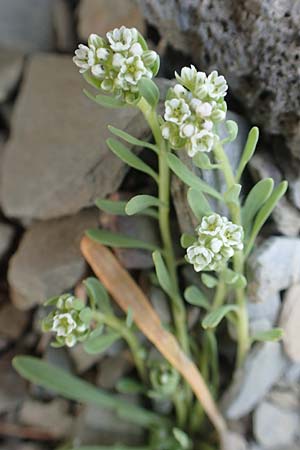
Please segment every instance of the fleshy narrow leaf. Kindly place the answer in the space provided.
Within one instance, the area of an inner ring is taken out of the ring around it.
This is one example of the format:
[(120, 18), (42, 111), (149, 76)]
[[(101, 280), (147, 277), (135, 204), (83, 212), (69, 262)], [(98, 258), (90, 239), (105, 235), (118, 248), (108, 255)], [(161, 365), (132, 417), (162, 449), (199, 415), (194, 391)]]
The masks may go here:
[(82, 446), (70, 449), (71, 448), (64, 448), (60, 450), (152, 450), (152, 448), (148, 446), (127, 446), (120, 444), (114, 444), (116, 445), (111, 445), (91, 446)]
[(261, 342), (268, 341), (277, 341), (281, 339), (283, 335), (283, 329), (279, 328), (272, 328), (272, 329), (254, 334), (251, 338), (252, 341), (263, 341)]
[(220, 165), (218, 164), (212, 164), (208, 155), (204, 153), (197, 153), (193, 158), (193, 162), (195, 166), (203, 170), (207, 170), (220, 168)]
[(259, 130), (257, 127), (253, 127), (249, 132), (245, 147), (242, 156), (237, 170), (236, 177), (237, 182), (239, 181), (244, 170), (249, 161), (252, 157), (256, 149), (256, 147), (259, 137)]
[(225, 283), (229, 285), (234, 288), (243, 288), (247, 285), (247, 281), (244, 275), (243, 275), (232, 270), (228, 268), (226, 268), (223, 273), (223, 275)]
[(227, 120), (225, 123), (225, 125), (228, 135), (224, 140), (223, 138), (222, 144), (226, 144), (227, 143), (232, 142), (236, 139), (238, 132), (238, 126), (236, 122), (232, 120)]
[(94, 308), (97, 305), (101, 311), (108, 313), (112, 313), (112, 308), (110, 303), (109, 296), (106, 290), (102, 284), (97, 278), (93, 277), (88, 277), (84, 282), (91, 304)]
[(211, 307), (206, 297), (200, 289), (195, 286), (189, 286), (189, 287), (185, 289), (184, 296), (185, 300), (190, 304), (196, 306), (202, 307), (207, 310)]
[(241, 185), (239, 184), (235, 184), (231, 186), (229, 190), (224, 193), (224, 201), (228, 204), (239, 204), (239, 197), (241, 190)]
[(139, 91), (144, 98), (151, 107), (154, 108), (157, 104), (159, 100), (160, 95), (159, 90), (157, 86), (151, 79), (144, 77), (142, 77), (139, 81), (138, 83)]
[(111, 331), (99, 336), (90, 338), (85, 341), (83, 345), (84, 346), (84, 350), (89, 354), (100, 354), (104, 352), (112, 346), (116, 341), (120, 339), (121, 335), (117, 332)]
[(204, 285), (209, 288), (213, 288), (213, 287), (217, 286), (218, 282), (218, 279), (211, 275), (204, 273), (201, 275), (201, 279)]
[(121, 108), (125, 106), (126, 104), (120, 100), (119, 100), (114, 97), (98, 94), (95, 96), (85, 89), (83, 91), (86, 96), (93, 101), (98, 104), (104, 107), (113, 108)]
[(131, 151), (120, 142), (113, 138), (109, 138), (106, 142), (108, 146), (116, 156), (117, 156), (124, 162), (128, 165), (142, 172), (147, 174), (153, 178), (158, 183), (158, 176), (152, 168), (150, 167)]
[(280, 199), (285, 193), (287, 189), (288, 185), (287, 181), (282, 181), (274, 190), (272, 194), (264, 204), (258, 213), (255, 219), (249, 240), (248, 244), (245, 251), (246, 257), (250, 252), (254, 244), (256, 238), (259, 232), (271, 214), (276, 205)]
[(255, 216), (259, 210), (271, 195), (274, 185), (274, 181), (270, 178), (265, 178), (267, 179), (260, 180), (250, 191), (243, 206), (242, 211), (242, 221), (244, 229), (248, 231)]
[(158, 207), (162, 204), (158, 198), (150, 195), (138, 195), (132, 198), (127, 202), (125, 210), (128, 215), (133, 215), (141, 212), (147, 208), (152, 207)]
[(120, 234), (111, 232), (107, 230), (101, 229), (91, 229), (85, 233), (92, 239), (103, 244), (111, 247), (126, 248), (138, 248), (147, 250), (152, 251), (156, 250), (158, 247), (153, 244), (144, 242), (144, 241)]
[(116, 388), (120, 393), (129, 394), (139, 394), (145, 392), (145, 388), (144, 385), (143, 385), (132, 378), (121, 378), (117, 383)]
[(168, 158), (168, 162), (169, 166), (174, 173), (186, 184), (194, 189), (208, 194), (217, 199), (222, 200), (222, 196), (213, 188), (207, 183), (202, 180), (186, 167), (184, 163), (176, 156), (170, 153), (167, 158)]
[(95, 202), (95, 204), (100, 210), (109, 214), (118, 215), (122, 215), (126, 216), (125, 207), (127, 202), (125, 201), (117, 201), (98, 198)]
[(165, 292), (171, 297), (174, 295), (174, 287), (167, 269), (161, 254), (159, 251), (155, 251), (152, 255), (155, 267), (157, 277), (160, 285)]
[(187, 248), (193, 244), (196, 240), (195, 236), (187, 233), (183, 233), (181, 236), (180, 241), (181, 245), (183, 248)]
[(213, 328), (215, 328), (229, 312), (235, 311), (239, 310), (238, 309), (237, 305), (224, 305), (219, 308), (213, 311), (205, 316), (202, 322), (202, 325), (204, 329)]
[(153, 144), (149, 143), (149, 142), (138, 139), (125, 132), (124, 131), (119, 129), (112, 126), (108, 126), (109, 131), (113, 134), (131, 144), (135, 146), (137, 146), (151, 149), (152, 150), (156, 153), (158, 153), (158, 151), (157, 147)]
[(201, 191), (190, 188), (188, 191), (187, 197), (189, 205), (195, 216), (199, 221), (201, 220), (203, 216), (208, 215), (211, 213), (211, 208), (209, 203), (202, 192)]
[(100, 389), (95, 387), (89, 383), (76, 377), (61, 369), (37, 358), (29, 356), (18, 356), (13, 359), (13, 366), (21, 376), (29, 381), (45, 388), (51, 390), (68, 399), (90, 404), (94, 404), (100, 407), (116, 411), (122, 411), (128, 414), (128, 420), (132, 421), (131, 413), (134, 413), (134, 421), (143, 426), (151, 426), (155, 424), (160, 425), (161, 421), (167, 420), (156, 414), (134, 405), (111, 394), (108, 394)]

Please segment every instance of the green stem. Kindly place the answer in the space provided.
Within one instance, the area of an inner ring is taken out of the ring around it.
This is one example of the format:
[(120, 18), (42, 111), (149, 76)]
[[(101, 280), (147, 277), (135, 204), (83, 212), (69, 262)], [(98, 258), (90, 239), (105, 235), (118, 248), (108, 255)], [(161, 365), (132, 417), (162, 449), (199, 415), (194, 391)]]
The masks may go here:
[[(248, 320), (247, 306), (244, 288), (236, 289), (236, 299), (239, 309), (237, 315), (238, 315), (237, 326), (238, 343), (237, 358), (237, 366), (240, 367), (243, 363), (250, 346), (250, 342)], [(223, 171), (228, 190), (236, 183), (235, 178), (230, 163), (221, 143), (218, 143), (214, 149), (214, 153), (217, 160), (221, 165), (222, 171)], [(244, 274), (244, 255), (242, 251), (239, 251), (234, 254), (233, 262), (234, 269), (237, 273)], [(230, 211), (233, 222), (241, 226), (241, 211), (240, 204), (230, 203), (229, 202), (228, 207)]]

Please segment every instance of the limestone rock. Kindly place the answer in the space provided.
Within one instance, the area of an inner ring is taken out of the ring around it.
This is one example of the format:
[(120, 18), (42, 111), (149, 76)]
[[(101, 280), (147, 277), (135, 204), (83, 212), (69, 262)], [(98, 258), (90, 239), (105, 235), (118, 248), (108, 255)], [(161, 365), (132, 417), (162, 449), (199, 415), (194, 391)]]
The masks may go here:
[(83, 258), (80, 253), (79, 244), (85, 230), (97, 226), (98, 212), (93, 209), (83, 211), (72, 217), (35, 223), (24, 235), (17, 251), (10, 261), (8, 276), (12, 299), (16, 306), (22, 309), (26, 309), (43, 302), (48, 298), (73, 287), (80, 279), (84, 275), (86, 266)]
[(250, 257), (248, 263), (249, 280), (248, 291), (252, 301), (257, 302), (263, 302), (267, 299), (272, 297), (276, 293), (288, 288), (291, 284), (300, 282), (300, 239), (285, 237), (270, 237), (254, 251)]
[(76, 46), (75, 19), (74, 21), (73, 12), (70, 3), (63, 0), (55, 0), (53, 6), (53, 23), (55, 34), (56, 46), (59, 50), (67, 52), (71, 52), (75, 50)]
[(266, 449), (280, 449), (288, 445), (292, 444), (299, 434), (300, 418), (298, 411), (285, 410), (269, 402), (265, 402), (261, 403), (255, 412), (253, 420), (254, 434), (258, 442)]
[(228, 419), (235, 420), (240, 418), (251, 412), (254, 408), (264, 397), (268, 393), (272, 387), (279, 379), (288, 365), (287, 361), (278, 342), (266, 342), (256, 346), (249, 354), (243, 367), (237, 374), (229, 390), (226, 392), (222, 402), (222, 406), (225, 414)]
[(22, 71), (23, 67), (24, 58), (22, 52), (17, 51), (12, 49), (7, 49), (0, 47), (0, 104), (7, 100), (9, 96), (12, 91), (16, 86), (21, 76)]
[(11, 225), (3, 223), (0, 223), (0, 260), (3, 258), (11, 245), (14, 235), (14, 229)]
[(2, 165), (2, 184), (0, 191), (3, 209), (6, 215), (28, 220), (33, 219), (45, 219), (74, 214), (84, 207), (91, 205), (97, 197), (104, 197), (117, 189), (126, 171), (125, 165), (106, 147), (105, 140), (110, 135), (106, 125), (111, 124), (141, 138), (145, 138), (148, 133), (148, 128), (142, 116), (134, 109), (125, 108), (109, 110), (95, 104), (82, 93), (82, 88), (88, 88), (69, 56), (41, 54), (33, 57), (29, 62), (14, 113), (12, 135), (6, 147)]
[(221, 450), (247, 450), (247, 443), (243, 437), (235, 432), (230, 431), (226, 431), (223, 436), (221, 446)]
[(20, 405), (25, 397), (26, 393), (26, 384), (25, 380), (20, 377), (12, 367), (11, 363), (11, 359), (12, 355), (8, 355), (9, 358), (2, 356), (0, 362), (0, 387), (1, 385), (0, 394), (0, 414), (7, 413), (13, 410)]
[(283, 306), (280, 319), (280, 325), (284, 331), (283, 338), (283, 342), (285, 350), (289, 357), (295, 362), (300, 363), (300, 330), (299, 326), (300, 320), (300, 284), (296, 284), (291, 287), (288, 290), (285, 294), (284, 299)]
[(123, 25), (129, 27), (136, 27), (143, 35), (145, 26), (143, 18), (139, 8), (137, 5), (135, 0), (110, 0), (109, 8), (107, 5), (107, 0), (81, 0), (79, 4), (78, 17), (79, 15), (78, 28), (78, 33), (81, 40), (86, 41), (91, 33), (96, 33), (100, 35), (105, 35), (105, 33), (115, 28)]
[(10, 340), (10, 339), (15, 340), (19, 338), (22, 334), (25, 328), (29, 318), (28, 314), (24, 311), (21, 311), (14, 306), (13, 304), (9, 303), (5, 303), (0, 309), (0, 336)]
[(111, 389), (115, 388), (117, 382), (132, 370), (134, 366), (130, 352), (127, 349), (122, 352), (115, 355), (106, 357), (99, 363), (97, 377), (97, 385), (105, 389)]
[(203, 70), (210, 70), (216, 68), (225, 75), (234, 94), (245, 106), (249, 116), (253, 122), (263, 126), (265, 130), (272, 134), (284, 134), (288, 139), (287, 143), (291, 142), (291, 149), (300, 157), (300, 137), (299, 128), (300, 118), (299, 103), (300, 81), (299, 70), (300, 48), (298, 36), (300, 16), (300, 3), (294, 0), (269, 1), (245, 0), (237, 2), (230, 0), (163, 0), (139, 0), (145, 16), (171, 45), (191, 55), (196, 64)]
[(9, 48), (14, 48), (29, 52), (39, 50), (49, 50), (53, 48), (53, 37), (52, 16), (53, 0), (27, 0), (24, 2), (21, 0), (1, 0), (0, 9), (0, 43)]

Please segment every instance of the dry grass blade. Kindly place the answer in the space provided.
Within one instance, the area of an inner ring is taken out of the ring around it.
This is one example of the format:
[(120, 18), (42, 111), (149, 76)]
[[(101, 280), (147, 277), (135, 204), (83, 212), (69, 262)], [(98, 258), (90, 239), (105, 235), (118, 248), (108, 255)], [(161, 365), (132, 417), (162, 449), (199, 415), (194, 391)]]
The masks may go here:
[(95, 242), (84, 236), (81, 243), (81, 249), (85, 258), (97, 276), (101, 281), (114, 299), (123, 310), (127, 313), (129, 306), (133, 313), (133, 318), (136, 324), (144, 334), (156, 347), (161, 353), (178, 371), (183, 377), (188, 382), (220, 436), (221, 440), (227, 429), (226, 424), (215, 403), (205, 382), (196, 366), (181, 349), (177, 341), (172, 334), (164, 329), (157, 314), (148, 300), (142, 291), (129, 274), (120, 264), (111, 251), (101, 244)]

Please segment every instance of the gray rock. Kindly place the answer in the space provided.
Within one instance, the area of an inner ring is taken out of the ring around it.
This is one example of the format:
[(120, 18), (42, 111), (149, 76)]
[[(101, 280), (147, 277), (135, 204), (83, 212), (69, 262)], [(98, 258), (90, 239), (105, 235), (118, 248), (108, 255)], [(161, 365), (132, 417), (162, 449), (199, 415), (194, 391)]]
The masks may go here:
[(300, 282), (300, 239), (284, 237), (272, 237), (264, 241), (262, 245), (252, 253), (248, 261), (249, 282), (248, 291), (251, 300), (255, 302), (264, 302), (266, 298), (271, 298), (277, 293), (287, 288), (292, 284)]
[(235, 432), (229, 431), (228, 431), (222, 436), (221, 450), (247, 450), (247, 443), (245, 439), (242, 436)]
[(6, 355), (9, 357), (2, 356), (0, 362), (0, 387), (1, 385), (0, 394), (0, 414), (6, 414), (13, 411), (16, 408), (20, 406), (26, 395), (26, 384), (25, 380), (20, 377), (12, 367), (11, 363), (11, 359), (12, 355)]
[(266, 449), (281, 449), (285, 446), (292, 444), (299, 435), (300, 417), (298, 412), (283, 409), (269, 402), (265, 402), (261, 403), (255, 412), (253, 418), (253, 426), (254, 434), (258, 442)]
[(111, 389), (115, 388), (117, 382), (133, 369), (134, 366), (130, 352), (126, 349), (121, 353), (112, 356), (108, 356), (102, 359), (98, 366), (97, 381), (97, 385), (105, 389)]
[(128, 27), (136, 27), (143, 35), (145, 30), (145, 24), (139, 8), (134, 0), (111, 0), (110, 6), (107, 8), (107, 0), (81, 0), (79, 4), (78, 13), (78, 33), (81, 40), (86, 41), (91, 33), (96, 33), (103, 36), (107, 32), (115, 28), (124, 25)]
[[(12, 91), (16, 86), (21, 76), (22, 71), (23, 67), (24, 57), (22, 53), (16, 50), (11, 49), (7, 49), (0, 47), (0, 104), (7, 100), (9, 96)], [(0, 10), (1, 12), (1, 5)]]
[(284, 348), (289, 357), (295, 362), (300, 363), (300, 329), (299, 325), (300, 321), (300, 284), (295, 284), (289, 288), (285, 294), (284, 299), (279, 325), (283, 328), (284, 332), (283, 337), (283, 342)]
[(265, 342), (254, 347), (249, 354), (243, 368), (238, 371), (232, 384), (222, 400), (222, 407), (227, 418), (233, 420), (239, 419), (252, 411), (255, 407), (265, 396), (279, 379), (288, 365), (287, 361), (278, 342)]
[(0, 260), (5, 256), (10, 247), (11, 246), (14, 235), (14, 229), (11, 225), (3, 223), (0, 223)]
[(0, 191), (3, 209), (6, 215), (28, 220), (33, 219), (47, 219), (76, 213), (81, 209), (92, 204), (97, 197), (104, 197), (118, 188), (126, 171), (125, 165), (106, 147), (105, 140), (110, 135), (106, 125), (111, 124), (143, 139), (149, 133), (147, 125), (136, 109), (118, 109), (109, 110), (101, 107), (90, 100), (82, 93), (82, 88), (88, 88), (69, 56), (40, 54), (33, 57), (29, 62), (22, 87), (14, 113), (12, 135), (6, 147), (2, 165), (2, 184)]
[(10, 261), (8, 276), (12, 300), (18, 308), (27, 309), (43, 302), (49, 297), (53, 296), (73, 287), (80, 279), (84, 275), (86, 266), (79, 248), (80, 239), (86, 229), (97, 226), (98, 213), (94, 209), (83, 211), (72, 217), (35, 223), (24, 235), (17, 251)]
[(70, 3), (63, 0), (55, 0), (53, 4), (53, 23), (55, 34), (56, 47), (60, 50), (66, 52), (72, 52), (76, 47), (76, 41), (75, 22), (72, 9)]
[(300, 120), (299, 103), (300, 82), (299, 69), (300, 48), (298, 38), (300, 15), (300, 3), (293, 0), (269, 1), (245, 0), (238, 2), (230, 0), (163, 0), (140, 0), (140, 4), (147, 18), (171, 45), (189, 54), (202, 70), (217, 68), (225, 75), (233, 92), (243, 103), (252, 121), (262, 125), (270, 134), (284, 134), (291, 143), (291, 149), (300, 157), (300, 139), (299, 124)]
[(28, 322), (29, 316), (27, 312), (18, 310), (13, 304), (9, 303), (5, 303), (0, 309), (0, 336), (10, 340), (15, 340), (19, 338), (22, 334)]
[(267, 320), (272, 326), (276, 323), (280, 309), (281, 305), (281, 301), (279, 293), (276, 291), (273, 295), (265, 296), (264, 301), (259, 303), (248, 302), (247, 306), (249, 317), (250, 322), (254, 322), (262, 320)]
[(0, 43), (9, 48), (14, 48), (29, 52), (39, 50), (49, 50), (53, 48), (53, 37), (52, 16), (53, 0), (28, 0), (24, 2), (21, 0), (1, 0), (0, 7)]

